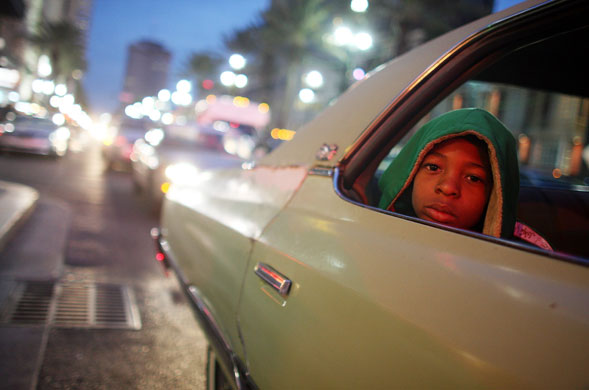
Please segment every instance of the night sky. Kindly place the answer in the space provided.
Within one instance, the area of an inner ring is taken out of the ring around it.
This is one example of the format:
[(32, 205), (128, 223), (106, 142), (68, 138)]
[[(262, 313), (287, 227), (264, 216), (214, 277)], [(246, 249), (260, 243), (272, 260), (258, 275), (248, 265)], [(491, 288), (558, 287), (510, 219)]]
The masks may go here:
[[(112, 112), (118, 105), (118, 97), (122, 88), (128, 45), (144, 39), (149, 39), (160, 43), (172, 53), (172, 63), (168, 87), (173, 88), (176, 82), (180, 79), (179, 74), (191, 53), (206, 50), (214, 50), (226, 55), (223, 44), (223, 36), (231, 34), (234, 30), (243, 28), (254, 22), (261, 12), (268, 8), (271, 0), (94, 0), (87, 53), (88, 67), (84, 80), (85, 89), (93, 113)], [(495, 9), (502, 9), (521, 0), (495, 0)]]
[(85, 89), (93, 113), (112, 112), (118, 105), (118, 96), (122, 89), (128, 45), (144, 39), (149, 39), (160, 43), (172, 53), (172, 64), (169, 79), (171, 89), (179, 79), (178, 73), (188, 59), (191, 53), (204, 50), (215, 50), (224, 55), (223, 36), (231, 34), (234, 30), (246, 27), (258, 17), (261, 11), (266, 10), (271, 0), (94, 0), (87, 53), (88, 68), (84, 80)]

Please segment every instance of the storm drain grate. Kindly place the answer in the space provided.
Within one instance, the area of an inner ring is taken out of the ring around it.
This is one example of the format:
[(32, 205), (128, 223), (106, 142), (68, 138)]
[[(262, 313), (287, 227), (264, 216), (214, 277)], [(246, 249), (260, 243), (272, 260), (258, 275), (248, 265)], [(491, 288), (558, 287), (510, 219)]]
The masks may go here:
[(49, 324), (56, 327), (81, 328), (96, 328), (141, 329), (141, 323), (138, 309), (132, 289), (124, 285), (92, 283), (69, 283), (65, 282), (54, 285), (50, 283), (39, 283), (23, 282), (24, 286), (17, 287), (13, 295), (12, 303), (3, 317), (3, 322), (20, 325)]
[(49, 315), (54, 286), (53, 283), (41, 282), (31, 282), (18, 285), (14, 292), (20, 298), (15, 302), (13, 299), (9, 316), (11, 323), (21, 325), (42, 325), (46, 323)]

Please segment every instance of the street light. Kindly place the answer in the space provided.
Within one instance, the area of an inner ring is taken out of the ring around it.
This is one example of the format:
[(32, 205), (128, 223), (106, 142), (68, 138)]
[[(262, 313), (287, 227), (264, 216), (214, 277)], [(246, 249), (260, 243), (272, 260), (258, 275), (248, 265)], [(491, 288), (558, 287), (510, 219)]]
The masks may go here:
[(229, 63), (232, 68), (236, 70), (240, 70), (245, 67), (246, 63), (245, 59), (242, 55), (238, 54), (232, 54), (229, 59)]
[(350, 6), (351, 10), (355, 12), (362, 13), (366, 11), (368, 7), (368, 1), (366, 0), (352, 0)]
[(163, 89), (159, 91), (157, 96), (159, 100), (163, 102), (167, 102), (170, 100), (171, 96), (171, 94), (169, 90), (167, 89)]
[(42, 77), (47, 77), (51, 75), (52, 71), (52, 66), (49, 57), (46, 55), (41, 55), (38, 60), (37, 67), (37, 73)]
[(354, 46), (360, 50), (365, 51), (371, 48), (372, 47), (373, 41), (371, 35), (365, 32), (359, 32), (361, 33), (357, 33), (354, 37)]
[(237, 88), (243, 88), (247, 85), (248, 81), (248, 79), (246, 75), (242, 74), (238, 74), (235, 78), (234, 83)]
[(347, 27), (345, 26), (339, 26), (334, 32), (334, 43), (338, 46), (345, 46), (350, 44), (350, 43), (353, 39), (353, 34), (351, 30)]
[(309, 88), (304, 88), (299, 91), (299, 99), (304, 103), (309, 103), (313, 102), (315, 98), (315, 94), (313, 90)]
[(191, 83), (187, 80), (181, 80), (176, 84), (176, 88), (178, 92), (183, 93), (188, 93), (191, 91), (192, 87)]
[(236, 76), (234, 72), (230, 71), (225, 71), (221, 73), (220, 78), (221, 83), (225, 86), (229, 87), (233, 85), (234, 85)]
[(64, 96), (66, 93), (67, 95), (67, 89), (66, 85), (62, 84), (59, 84), (55, 86), (55, 94), (59, 96)]
[(171, 95), (171, 99), (174, 104), (181, 106), (188, 106), (192, 101), (192, 97), (190, 93), (192, 87), (191, 83), (187, 80), (180, 80), (176, 85), (176, 90)]
[(304, 78), (305, 83), (311, 87), (312, 88), (320, 88), (323, 84), (323, 78), (322, 74), (318, 71), (317, 70), (313, 70), (306, 74)]

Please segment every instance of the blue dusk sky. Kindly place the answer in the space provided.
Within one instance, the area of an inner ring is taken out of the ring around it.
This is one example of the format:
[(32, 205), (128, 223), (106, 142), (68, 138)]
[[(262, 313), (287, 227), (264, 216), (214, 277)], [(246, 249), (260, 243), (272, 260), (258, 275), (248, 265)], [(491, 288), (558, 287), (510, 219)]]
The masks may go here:
[[(267, 9), (271, 0), (94, 0), (87, 51), (88, 68), (84, 78), (84, 84), (90, 106), (93, 113), (112, 112), (118, 107), (118, 98), (122, 88), (127, 56), (127, 48), (132, 44), (145, 39), (152, 40), (161, 44), (172, 53), (172, 64), (168, 82), (171, 89), (180, 78), (179, 74), (193, 52), (212, 50), (225, 55), (223, 37), (254, 22), (263, 10)], [(494, 10), (500, 10), (519, 2), (520, 0), (496, 0)]]
[(110, 112), (118, 107), (118, 98), (122, 88), (127, 56), (127, 48), (132, 44), (145, 39), (152, 40), (161, 44), (173, 54), (169, 82), (172, 88), (179, 79), (178, 74), (192, 53), (207, 50), (213, 50), (224, 54), (223, 37), (254, 22), (261, 12), (269, 6), (271, 0), (100, 0), (94, 0), (87, 51), (88, 68), (84, 78), (84, 84), (90, 106), (93, 113)]

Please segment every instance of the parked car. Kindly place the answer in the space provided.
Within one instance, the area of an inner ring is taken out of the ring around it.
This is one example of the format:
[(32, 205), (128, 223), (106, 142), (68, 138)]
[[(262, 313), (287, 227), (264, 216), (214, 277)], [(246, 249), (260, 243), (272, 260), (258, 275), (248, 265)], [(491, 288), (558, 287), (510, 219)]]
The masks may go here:
[(443, 35), (399, 57), (370, 73), (287, 141), (252, 165), (204, 171), (192, 181), (172, 185), (164, 202), (160, 228), (151, 230), (157, 244), (157, 259), (174, 270), (210, 343), (207, 377), (209, 388), (312, 389), (338, 388), (584, 388), (589, 382), (589, 245), (589, 192), (585, 186), (563, 188), (521, 186), (517, 217), (542, 234), (552, 246), (553, 251), (508, 238), (498, 238), (380, 209), (374, 183), (387, 159), (392, 159), (420, 123), (460, 107), (480, 107), (495, 114), (516, 136), (520, 166), (545, 172), (580, 177), (585, 174), (575, 151), (587, 144), (589, 90), (585, 54), (589, 42), (588, 1), (529, 1), (481, 19)]
[(67, 153), (69, 144), (70, 132), (68, 128), (64, 126), (58, 126), (49, 119), (14, 114), (7, 117), (0, 125), (0, 150), (12, 151), (36, 154), (56, 156), (62, 156)]
[(135, 141), (131, 157), (132, 175), (134, 187), (138, 192), (144, 192), (154, 209), (158, 210), (165, 194), (168, 190), (172, 180), (179, 181), (189, 179), (192, 173), (215, 167), (239, 166), (244, 160), (226, 152), (223, 145), (224, 133), (207, 126), (195, 124), (184, 125), (169, 125), (162, 128), (155, 128), (147, 132), (145, 136)]
[(108, 169), (115, 168), (121, 170), (129, 170), (131, 166), (131, 162), (130, 158), (132, 151), (134, 142), (138, 139), (142, 138), (152, 128), (156, 127), (155, 123), (147, 118), (136, 119), (125, 116), (116, 121), (110, 132), (103, 141), (102, 154)]

